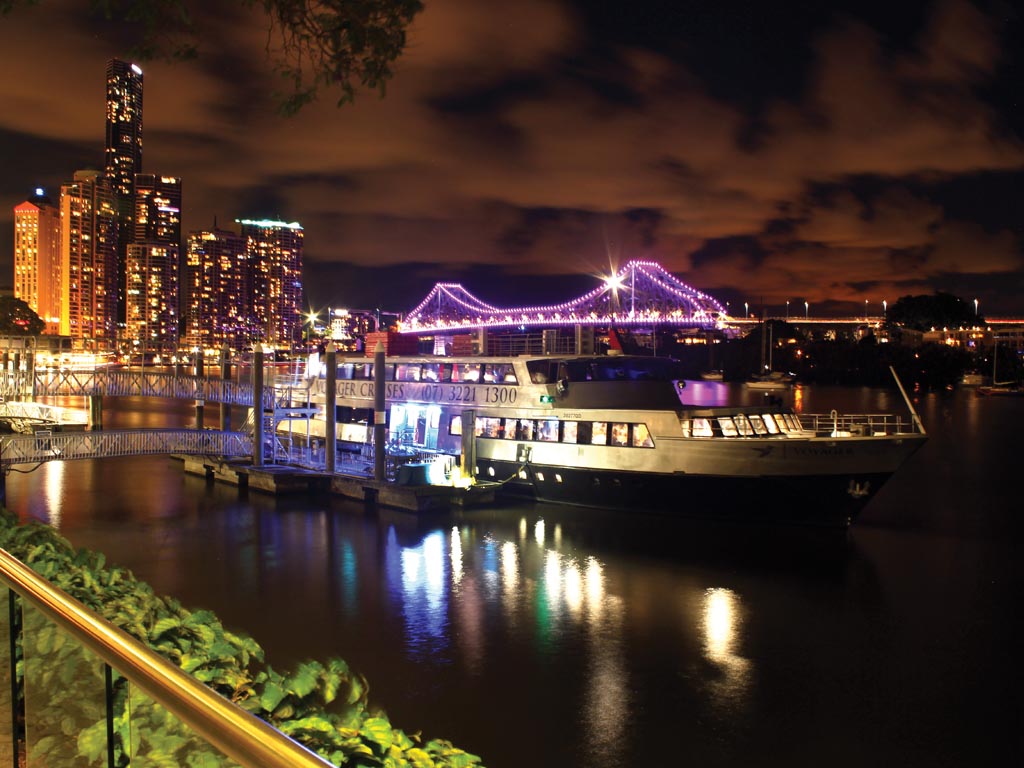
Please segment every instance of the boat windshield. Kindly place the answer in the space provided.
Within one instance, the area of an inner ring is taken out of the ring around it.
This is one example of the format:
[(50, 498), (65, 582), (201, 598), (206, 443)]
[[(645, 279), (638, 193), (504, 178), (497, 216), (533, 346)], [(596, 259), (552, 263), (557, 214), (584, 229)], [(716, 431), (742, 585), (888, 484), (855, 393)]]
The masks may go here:
[(545, 383), (552, 382), (565, 378), (573, 382), (596, 381), (671, 381), (683, 378), (678, 362), (664, 358), (656, 358), (607, 356), (599, 358), (528, 360), (527, 365), (533, 383)]

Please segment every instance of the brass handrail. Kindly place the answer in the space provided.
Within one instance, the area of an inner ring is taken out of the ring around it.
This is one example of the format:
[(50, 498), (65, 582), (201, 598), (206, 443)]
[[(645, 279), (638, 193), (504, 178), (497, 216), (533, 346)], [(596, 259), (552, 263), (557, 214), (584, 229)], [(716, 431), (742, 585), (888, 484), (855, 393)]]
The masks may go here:
[(330, 763), (250, 713), (233, 704), (117, 627), (90, 611), (78, 601), (56, 588), (6, 551), (0, 548), (0, 580), (40, 610), (82, 644), (227, 756), (244, 766), (255, 768), (335, 768)]

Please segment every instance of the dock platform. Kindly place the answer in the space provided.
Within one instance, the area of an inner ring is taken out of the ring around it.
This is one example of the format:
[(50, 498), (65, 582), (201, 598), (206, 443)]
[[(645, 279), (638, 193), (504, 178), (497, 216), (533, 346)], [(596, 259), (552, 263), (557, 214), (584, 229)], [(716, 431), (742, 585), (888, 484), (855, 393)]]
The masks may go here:
[(277, 495), (297, 493), (328, 493), (371, 504), (415, 512), (447, 511), (453, 508), (468, 507), (493, 503), (498, 487), (498, 483), (482, 483), (465, 488), (450, 486), (418, 484), (406, 485), (388, 481), (379, 481), (364, 474), (338, 472), (332, 473), (283, 464), (255, 467), (248, 463), (214, 457), (177, 454), (174, 458), (182, 461), (186, 473), (256, 491)]

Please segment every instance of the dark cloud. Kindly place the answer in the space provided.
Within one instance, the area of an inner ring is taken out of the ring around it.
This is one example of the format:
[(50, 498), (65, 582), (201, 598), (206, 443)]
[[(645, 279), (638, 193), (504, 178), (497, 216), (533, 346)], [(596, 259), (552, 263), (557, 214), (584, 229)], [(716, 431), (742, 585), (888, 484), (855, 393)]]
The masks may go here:
[[(385, 99), (362, 93), (354, 106), (337, 110), (329, 96), (290, 120), (274, 112), (274, 78), (263, 55), (267, 24), (259, 14), (220, 4), (201, 14), (205, 43), (197, 62), (146, 64), (144, 169), (184, 177), (185, 229), (268, 214), (301, 221), (306, 229), (308, 291), (313, 304), (354, 303), (386, 285), (378, 302), (417, 301), (439, 278), (455, 276), (491, 303), (520, 303), (522, 294), (554, 301), (632, 257), (656, 259), (694, 285), (730, 301), (851, 306), (961, 283), (994, 310), (1021, 311), (1024, 156), (1019, 98), (1020, 20), (1005, 7), (948, 0), (877, 3), (781, 4), (647, 0), (630, 3), (523, 0), (511, 8), (494, 0), (433, 0), (416, 22)], [(49, 0), (0, 20), (6, 77), (0, 83), (0, 160), (0, 271), (10, 274), (10, 211), (41, 178), (54, 185), (82, 165), (101, 162), (104, 65), (125, 43), (61, 13), (73, 0)]]

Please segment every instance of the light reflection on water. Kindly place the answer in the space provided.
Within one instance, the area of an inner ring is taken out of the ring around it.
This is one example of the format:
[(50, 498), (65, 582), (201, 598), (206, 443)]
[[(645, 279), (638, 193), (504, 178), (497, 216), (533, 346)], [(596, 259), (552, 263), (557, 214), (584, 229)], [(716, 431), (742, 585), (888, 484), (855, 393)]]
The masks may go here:
[[(780, 764), (866, 765), (911, 752), (920, 758), (905, 764), (988, 764), (1013, 713), (1005, 670), (1020, 660), (1009, 628), (1020, 600), (999, 543), (1019, 540), (1016, 433), (1023, 403), (928, 396), (917, 401), (932, 438), (867, 510), (866, 519), (835, 547), (791, 541), (788, 534), (753, 537), (750, 545), (639, 515), (606, 515), (534, 505), (475, 510), (432, 519), (378, 512), (335, 501), (273, 499), (184, 476), (176, 463), (152, 458), (57, 464), (8, 478), (9, 506), (20, 515), (53, 522), (76, 545), (94, 548), (190, 607), (213, 609), (229, 627), (255, 636), (276, 668), (309, 658), (344, 657), (371, 681), (371, 702), (386, 709), (397, 726), (450, 740), (485, 757), (488, 768), (614, 768), (691, 763), (707, 766), (762, 764), (768, 748)], [(793, 404), (813, 412), (900, 409), (899, 393), (805, 387), (788, 394)], [(730, 386), (707, 382), (708, 393), (728, 392)], [(756, 395), (732, 389), (738, 400)]]

